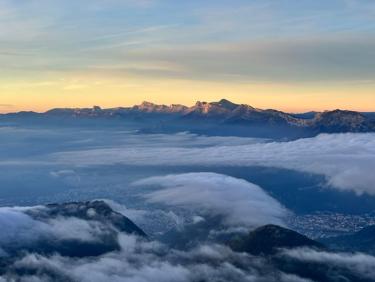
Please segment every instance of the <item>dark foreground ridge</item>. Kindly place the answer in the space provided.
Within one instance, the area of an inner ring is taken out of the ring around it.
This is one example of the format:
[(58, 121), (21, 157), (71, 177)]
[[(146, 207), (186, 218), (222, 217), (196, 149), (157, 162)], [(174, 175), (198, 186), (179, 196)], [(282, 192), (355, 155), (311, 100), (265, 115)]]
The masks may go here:
[(192, 231), (190, 240), (196, 242), (193, 247), (181, 250), (148, 238), (144, 232), (125, 216), (116, 212), (104, 201), (90, 201), (48, 205), (22, 209), (18, 208), (6, 208), (2, 213), (8, 213), (9, 220), (3, 228), (3, 233), (0, 237), (0, 281), (69, 281), (132, 281), (221, 282), (226, 281), (287, 282), (291, 281), (304, 282), (308, 281), (331, 282), (367, 282), (374, 281), (374, 272), (369, 262), (363, 261), (364, 265), (358, 264), (357, 258), (352, 259), (353, 254), (334, 253), (321, 244), (287, 228), (274, 225), (264, 225), (244, 235), (242, 232), (235, 234), (225, 242), (199, 236), (195, 239)]
[(276, 254), (281, 249), (289, 248), (308, 247), (318, 249), (325, 249), (322, 244), (310, 239), (309, 238), (294, 231), (275, 225), (266, 225), (256, 229), (245, 236), (238, 236), (229, 241), (229, 246), (234, 250), (238, 252), (246, 252), (255, 255), (269, 255)]
[[(146, 237), (145, 233), (129, 219), (121, 214), (114, 211), (103, 201), (93, 201), (89, 202), (76, 202), (61, 204), (53, 204), (47, 205), (42, 208), (34, 208), (25, 211), (25, 214), (31, 217), (35, 230), (32, 228), (28, 232), (36, 233), (35, 236), (26, 241), (20, 241), (5, 245), (0, 245), (1, 249), (6, 252), (9, 256), (16, 256), (24, 252), (33, 252), (46, 255), (57, 254), (70, 257), (78, 257), (97, 256), (120, 249), (118, 242), (118, 234), (123, 233)], [(79, 234), (79, 230), (83, 235)]]

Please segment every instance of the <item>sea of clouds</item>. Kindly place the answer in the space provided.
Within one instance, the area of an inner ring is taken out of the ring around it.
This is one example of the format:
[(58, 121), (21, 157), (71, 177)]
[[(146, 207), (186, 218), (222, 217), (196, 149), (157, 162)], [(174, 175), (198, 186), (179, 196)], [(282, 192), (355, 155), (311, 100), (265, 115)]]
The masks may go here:
[[(226, 166), (250, 167), (255, 166), (282, 168), (325, 176), (327, 186), (342, 191), (352, 191), (358, 194), (375, 195), (375, 176), (372, 170), (375, 166), (375, 134), (323, 134), (316, 137), (284, 142), (249, 138), (200, 136), (188, 133), (148, 135), (125, 131), (77, 130), (60, 129), (62, 131), (31, 129), (0, 128), (0, 134), (5, 137), (0, 140), (0, 167), (8, 169), (44, 167), (49, 171), (49, 176), (57, 179), (62, 178), (78, 186), (82, 175), (76, 175), (76, 169), (102, 167), (120, 164), (142, 168), (149, 166), (171, 167), (182, 166), (203, 166), (207, 167)], [(2, 276), (0, 281), (60, 281), (283, 281), (309, 281), (300, 277), (284, 273), (263, 259), (242, 253), (235, 253), (227, 247), (209, 240), (198, 241), (187, 249), (176, 249), (157, 239), (161, 234), (150, 234), (150, 240), (118, 232), (117, 238), (120, 249), (97, 257), (71, 258), (57, 254), (49, 255), (28, 252), (16, 259)], [(245, 180), (215, 173), (198, 173), (162, 174), (150, 177), (136, 177), (130, 186), (138, 200), (158, 209), (128, 209), (121, 205), (108, 201), (113, 209), (123, 213), (142, 227), (164, 217), (176, 222), (171, 228), (178, 226), (180, 231), (213, 219), (218, 220), (217, 233), (242, 227), (247, 231), (261, 225), (270, 223), (285, 225), (284, 219), (290, 211), (260, 187)], [(73, 217), (61, 217), (42, 221), (31, 217), (27, 211), (46, 208), (40, 206), (28, 208), (0, 208), (0, 259), (7, 259), (7, 250), (42, 240), (80, 240), (84, 242), (99, 242), (107, 227), (100, 222), (89, 222)], [(356, 273), (361, 277), (368, 278), (374, 275), (375, 259), (369, 255), (338, 253), (304, 249), (283, 251), (284, 256), (303, 261), (327, 263)], [(167, 231), (159, 228), (160, 233)]]
[[(371, 173), (375, 165), (375, 133), (322, 134), (318, 136), (290, 141), (274, 141), (254, 138), (201, 136), (187, 133), (169, 134), (140, 134), (133, 131), (96, 129), (62, 129), (57, 131), (52, 129), (31, 129), (2, 127), (0, 131), (0, 135), (4, 137), (0, 141), (0, 166), (5, 167), (20, 166), (42, 166), (59, 167), (57, 171), (51, 171), (51, 175), (61, 176), (61, 172), (74, 172), (74, 168), (115, 165), (119, 164), (139, 167), (152, 166), (165, 167), (188, 166), (201, 166), (212, 167), (223, 166), (246, 167), (258, 166), (285, 169), (325, 176), (327, 186), (344, 191), (352, 191), (358, 194), (364, 194), (375, 195), (375, 174)], [(77, 176), (73, 175), (71, 181), (77, 181)], [(24, 146), (26, 141), (29, 146)]]

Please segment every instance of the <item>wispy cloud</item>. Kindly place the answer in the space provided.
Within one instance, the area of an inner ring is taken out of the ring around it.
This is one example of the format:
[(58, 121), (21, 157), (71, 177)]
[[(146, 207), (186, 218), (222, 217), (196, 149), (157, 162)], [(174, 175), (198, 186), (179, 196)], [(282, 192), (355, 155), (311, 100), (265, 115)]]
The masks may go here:
[[(247, 42), (235, 44), (224, 44), (171, 47), (163, 47), (151, 49), (140, 49), (131, 51), (127, 54), (117, 54), (118, 58), (126, 62), (158, 62), (173, 63), (181, 69), (168, 76), (196, 80), (208, 80), (231, 81), (236, 80), (244, 82), (253, 81), (284, 82), (289, 81), (293, 82), (352, 81), (363, 79), (370, 79), (375, 75), (374, 61), (375, 41), (364, 36), (349, 36), (332, 38), (323, 37), (319, 38), (312, 38)], [(156, 76), (152, 73), (144, 72), (143, 75)]]
[(0, 108), (12, 108), (16, 105), (11, 104), (0, 104)]
[[(373, 23), (360, 18), (359, 6), (373, 6), (367, 1), (348, 1), (334, 4), (320, 3), (312, 4), (305, 0), (297, 5), (287, 5), (289, 1), (255, 1), (251, 3), (239, 1), (234, 5), (209, 1), (203, 5), (197, 2), (185, 3), (153, 1), (110, 1), (94, 1), (88, 5), (84, 2), (74, 3), (70, 1), (62, 2), (32, 1), (15, 4), (9, 1), (2, 1), (3, 13), (0, 30), (0, 53), (2, 58), (0, 65), (5, 69), (19, 73), (32, 71), (37, 73), (54, 72), (64, 73), (78, 71), (85, 73), (96, 72), (91, 66), (113, 66), (113, 71), (108, 67), (100, 71), (114, 75), (122, 66), (121, 76), (124, 72), (145, 78), (151, 78), (228, 81), (318, 82), (356, 81), (360, 79), (368, 79), (374, 76), (374, 42), (371, 38)], [(178, 70), (159, 73), (130, 67), (128, 65), (161, 63), (178, 65)], [(13, 63), (15, 55), (28, 53), (32, 50), (33, 58), (19, 58)], [(165, 14), (169, 10), (176, 11), (176, 15)], [(40, 16), (41, 9), (47, 12)], [(344, 25), (342, 18), (347, 19)]]

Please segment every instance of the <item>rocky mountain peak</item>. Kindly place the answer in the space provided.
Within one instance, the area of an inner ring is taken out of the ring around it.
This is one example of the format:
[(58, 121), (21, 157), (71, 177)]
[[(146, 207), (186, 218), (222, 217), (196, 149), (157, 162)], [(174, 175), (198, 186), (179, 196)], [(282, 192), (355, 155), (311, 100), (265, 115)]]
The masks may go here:
[(217, 102), (213, 102), (209, 104), (214, 105), (231, 111), (237, 108), (239, 105), (232, 102), (226, 99), (221, 99), (221, 100)]

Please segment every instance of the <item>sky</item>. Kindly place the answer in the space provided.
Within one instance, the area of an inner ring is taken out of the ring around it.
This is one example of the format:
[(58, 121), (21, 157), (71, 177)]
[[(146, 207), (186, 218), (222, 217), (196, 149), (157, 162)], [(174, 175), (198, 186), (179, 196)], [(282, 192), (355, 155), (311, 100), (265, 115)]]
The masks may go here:
[(224, 98), (262, 108), (274, 108), (294, 112), (314, 110), (347, 109), (366, 111), (375, 111), (375, 0), (230, 0), (183, 1), (169, 0), (0, 0), (0, 112), (12, 112), (22, 110), (44, 111), (56, 107), (90, 107), (94, 105), (105, 107), (128, 106), (145, 101), (168, 104), (177, 103), (192, 105), (198, 100), (212, 101)]

